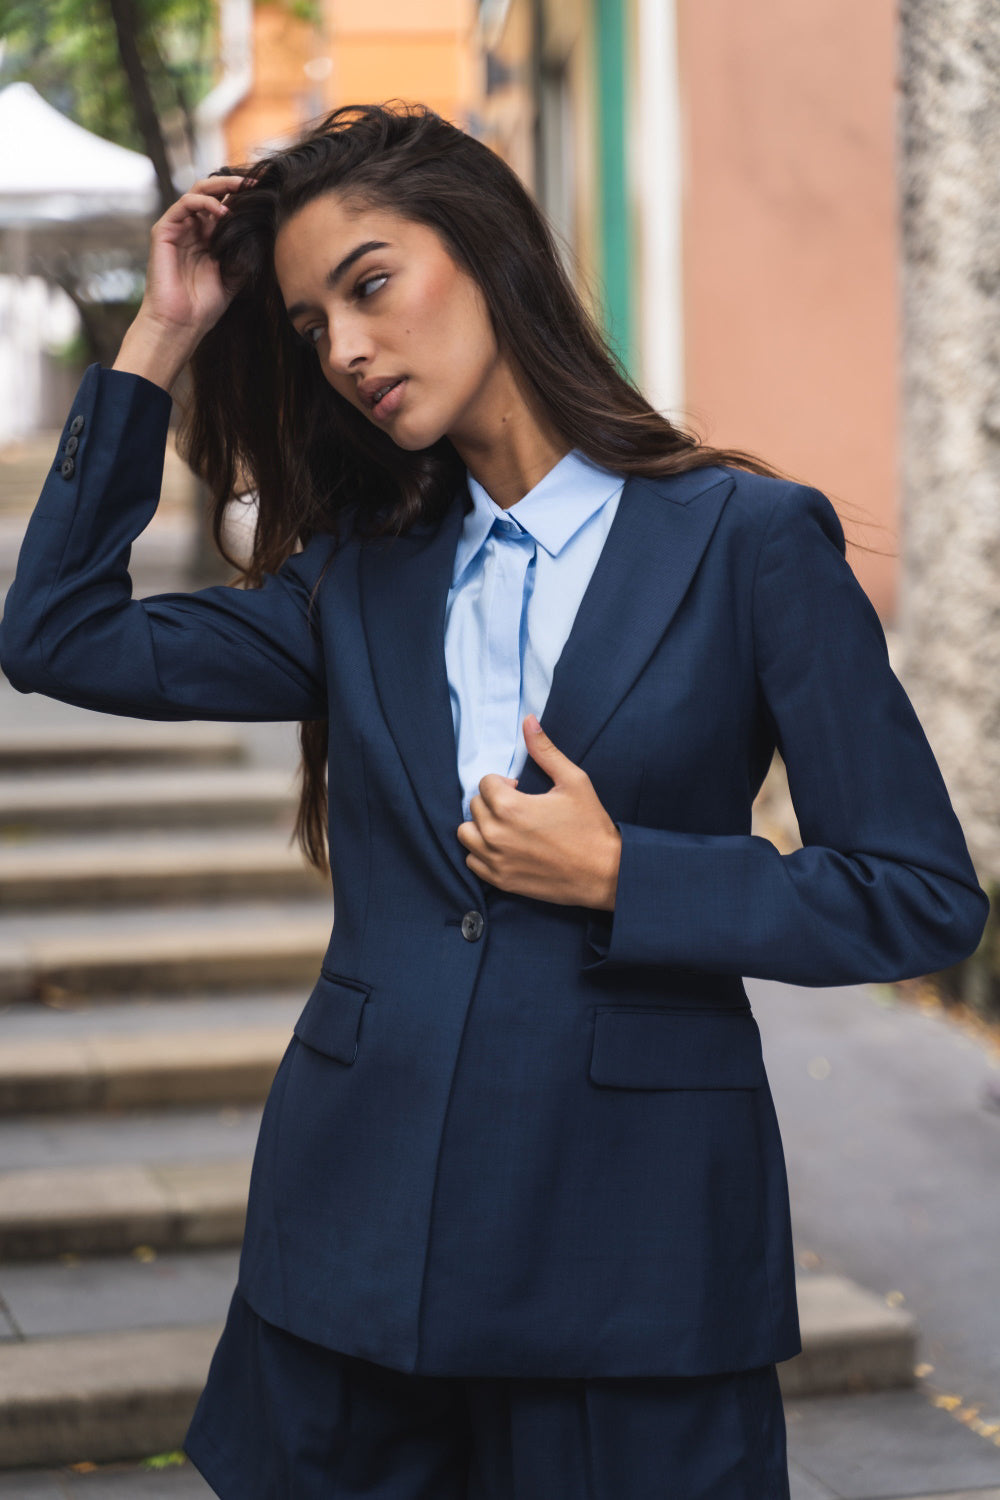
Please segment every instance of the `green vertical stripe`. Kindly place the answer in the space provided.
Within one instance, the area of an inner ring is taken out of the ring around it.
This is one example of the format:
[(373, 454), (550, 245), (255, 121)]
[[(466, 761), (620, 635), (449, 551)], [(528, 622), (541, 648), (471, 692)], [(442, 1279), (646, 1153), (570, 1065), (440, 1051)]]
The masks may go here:
[(632, 252), (629, 213), (626, 155), (626, 0), (594, 0), (596, 35), (597, 107), (600, 230), (601, 268), (605, 304), (606, 334), (627, 368), (633, 370)]

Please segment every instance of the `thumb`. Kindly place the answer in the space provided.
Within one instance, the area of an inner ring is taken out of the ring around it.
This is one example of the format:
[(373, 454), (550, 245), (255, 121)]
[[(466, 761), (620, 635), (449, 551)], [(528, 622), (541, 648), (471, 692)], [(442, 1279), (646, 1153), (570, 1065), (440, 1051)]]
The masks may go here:
[(532, 714), (527, 716), (522, 724), (526, 746), (532, 758), (556, 785), (567, 779), (567, 773), (577, 770), (574, 763), (556, 747), (543, 730), (536, 716)]

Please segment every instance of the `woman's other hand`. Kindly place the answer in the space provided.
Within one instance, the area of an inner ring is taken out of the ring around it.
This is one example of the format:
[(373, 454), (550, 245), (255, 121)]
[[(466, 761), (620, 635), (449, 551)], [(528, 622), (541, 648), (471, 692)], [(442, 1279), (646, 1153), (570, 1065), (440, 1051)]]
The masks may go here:
[(221, 174), (200, 180), (167, 209), (152, 227), (144, 296), (138, 314), (126, 334), (113, 368), (140, 374), (168, 390), (206, 332), (219, 320), (236, 291), (224, 286), (218, 265), (208, 250), (215, 222), (230, 212), (224, 200), (251, 180), (238, 174)]
[(599, 800), (588, 775), (555, 747), (533, 716), (526, 717), (523, 728), (529, 753), (554, 784), (546, 794), (530, 795), (518, 792), (514, 779), (491, 773), (481, 780), (479, 793), (470, 800), (471, 820), (460, 824), (456, 834), (467, 851), (466, 863), (476, 876), (500, 889), (559, 904), (578, 905), (597, 910), (614, 910), (621, 843), (620, 834)]

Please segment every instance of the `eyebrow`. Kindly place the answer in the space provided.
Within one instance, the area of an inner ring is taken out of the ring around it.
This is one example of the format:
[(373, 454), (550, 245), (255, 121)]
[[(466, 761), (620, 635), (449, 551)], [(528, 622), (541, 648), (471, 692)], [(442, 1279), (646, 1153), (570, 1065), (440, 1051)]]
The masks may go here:
[[(333, 268), (327, 272), (324, 285), (328, 290), (332, 290), (343, 276), (362, 256), (371, 251), (388, 247), (388, 242), (370, 240), (356, 246)], [(286, 310), (288, 318), (293, 321), (304, 312), (310, 310), (313, 305), (307, 301), (299, 301)]]

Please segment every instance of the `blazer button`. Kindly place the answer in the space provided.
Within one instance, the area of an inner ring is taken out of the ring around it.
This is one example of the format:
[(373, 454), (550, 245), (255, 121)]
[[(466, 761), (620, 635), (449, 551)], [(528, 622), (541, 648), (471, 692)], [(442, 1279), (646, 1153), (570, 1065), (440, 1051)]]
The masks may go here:
[(67, 440), (65, 447), (65, 453), (70, 456), (74, 455), (79, 445), (79, 440), (77, 436), (71, 435)]
[(485, 925), (483, 915), (479, 912), (474, 910), (466, 913), (461, 921), (461, 929), (462, 935), (468, 942), (475, 942), (481, 938)]
[(71, 478), (75, 471), (75, 460), (71, 457), (65, 457), (60, 466), (60, 472), (62, 477), (67, 480)]
[(76, 436), (82, 431), (85, 425), (85, 418), (79, 414), (72, 419), (69, 430), (71, 435)]

